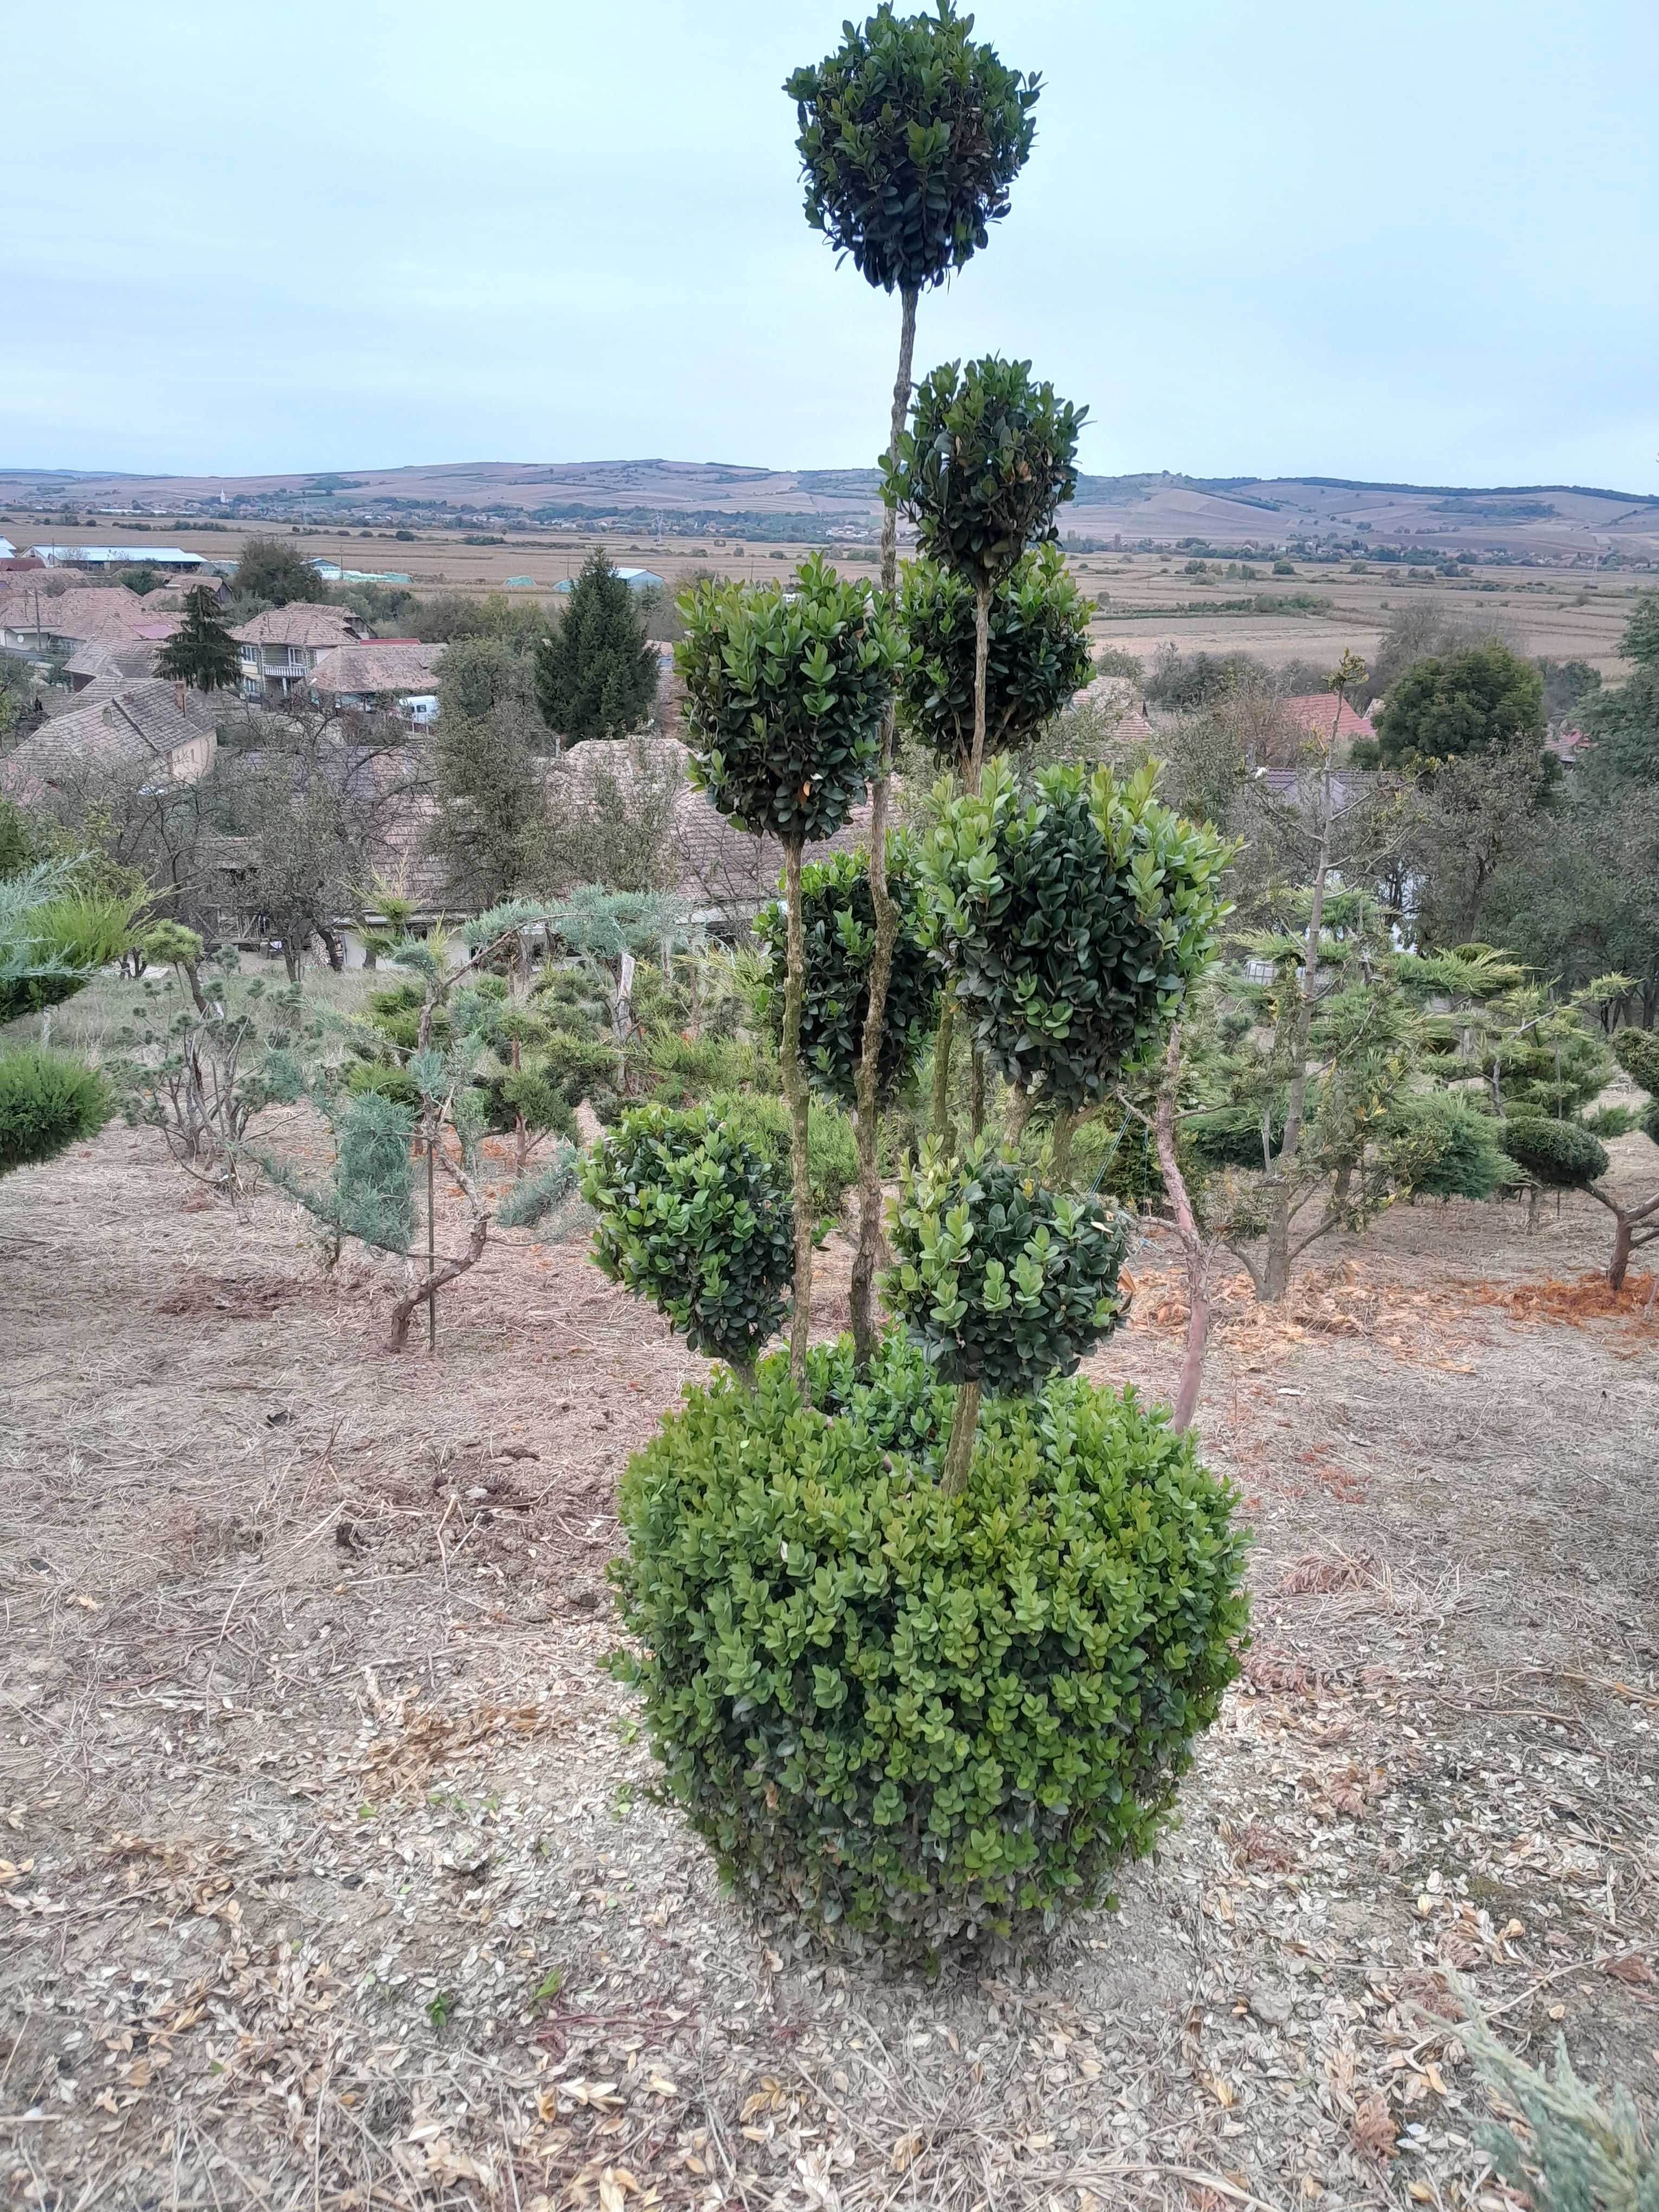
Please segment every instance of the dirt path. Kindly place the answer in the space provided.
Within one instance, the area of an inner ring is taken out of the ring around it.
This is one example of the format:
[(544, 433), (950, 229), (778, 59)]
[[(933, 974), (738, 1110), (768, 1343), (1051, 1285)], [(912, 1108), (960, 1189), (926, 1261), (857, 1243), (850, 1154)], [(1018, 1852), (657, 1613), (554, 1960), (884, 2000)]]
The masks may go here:
[[(1239, 1480), (1255, 1530), (1256, 1638), (1243, 1682), (1201, 1749), (1168, 1846), (1052, 1954), (927, 1989), (800, 1952), (721, 1899), (701, 1847), (647, 1797), (651, 1767), (600, 1661), (615, 1632), (605, 1581), (616, 1474), (696, 1362), (572, 1250), (499, 1252), (447, 1302), (438, 1358), (380, 1351), (384, 1296), (366, 1275), (325, 1284), (291, 1208), (265, 1199), (246, 1227), (196, 1204), (148, 1139), (112, 1132), (90, 1152), (0, 1185), (8, 1342), (0, 1394), (0, 2167), (7, 2202), (51, 2208), (633, 2205), (951, 2206), (1503, 2204), (1468, 2146), (1485, 2102), (1456, 2043), (1444, 1970), (1466, 1973), (1515, 2041), (1568, 2034), (1577, 2061), (1651, 2094), (1659, 2078), (1655, 1729), (1659, 1723), (1656, 1333), (1624, 1308), (1582, 1324), (1537, 1317), (1514, 1283), (1575, 1279), (1602, 1254), (1602, 1218), (1586, 1204), (1526, 1240), (1513, 1211), (1407, 1210), (1273, 1323), (1241, 1312), (1217, 1356), (1200, 1419), (1212, 1458)], [(1152, 1245), (1139, 1254), (1136, 1322), (1096, 1364), (1102, 1376), (1165, 1387), (1177, 1356), (1171, 1272)]]

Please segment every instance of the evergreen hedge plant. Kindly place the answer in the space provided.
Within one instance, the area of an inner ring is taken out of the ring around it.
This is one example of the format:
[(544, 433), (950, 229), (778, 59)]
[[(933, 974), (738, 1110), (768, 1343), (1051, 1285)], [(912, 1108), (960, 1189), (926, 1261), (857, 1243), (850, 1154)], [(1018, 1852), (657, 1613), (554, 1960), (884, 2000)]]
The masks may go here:
[(1215, 1717), (1247, 1618), (1232, 1496), (1156, 1412), (1075, 1379), (993, 1407), (964, 1489), (948, 1496), (936, 1480), (940, 1395), (924, 1364), (889, 1340), (870, 1385), (856, 1383), (849, 1349), (811, 1355), (808, 1396), (793, 1388), (781, 1357), (763, 1362), (753, 1399), (721, 1378), (694, 1389), (628, 1468), (620, 1498), (630, 1550), (612, 1571), (635, 1649), (617, 1665), (640, 1692), (667, 1792), (713, 1848), (726, 1880), (752, 1904), (911, 1956), (1053, 1929), (1063, 1911), (1109, 1903), (1113, 1868), (1153, 1846), (1199, 1731)]

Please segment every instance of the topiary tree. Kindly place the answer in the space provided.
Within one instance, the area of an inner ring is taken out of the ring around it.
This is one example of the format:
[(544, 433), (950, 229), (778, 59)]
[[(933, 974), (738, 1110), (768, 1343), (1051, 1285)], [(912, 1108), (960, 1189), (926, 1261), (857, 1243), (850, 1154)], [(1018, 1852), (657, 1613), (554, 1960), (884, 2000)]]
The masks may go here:
[(240, 648), (208, 590), (199, 587), (185, 594), (183, 621), (178, 630), (160, 647), (155, 664), (157, 674), (204, 692), (236, 689), (240, 678)]
[(1070, 1115), (1108, 1096), (1126, 1065), (1157, 1051), (1190, 982), (1211, 957), (1214, 927), (1227, 908), (1218, 884), (1231, 852), (1213, 830), (1186, 823), (1154, 798), (1155, 769), (1149, 765), (1121, 787), (1108, 770), (1063, 765), (1042, 773), (1033, 799), (1022, 802), (1006, 763), (992, 763), (976, 791), (951, 799), (923, 848), (921, 870), (936, 902), (940, 947), (976, 1046), (1014, 1090), (1009, 1133), (1017, 1138), (1036, 1101)]
[[(1093, 673), (1088, 641), (1090, 603), (1071, 577), (1059, 547), (1049, 542), (1026, 553), (994, 593), (988, 613), (985, 751), (989, 755), (1021, 750)], [(900, 597), (900, 614), (908, 646), (899, 690), (899, 711), (904, 726), (963, 783), (969, 778), (975, 735), (975, 605), (973, 588), (966, 575), (923, 559), (908, 565)]]
[(976, 781), (986, 751), (990, 605), (994, 593), (1032, 545), (1054, 537), (1056, 509), (1075, 494), (1077, 438), (1088, 412), (1057, 398), (1051, 385), (1032, 383), (1029, 364), (988, 356), (965, 367), (951, 362), (935, 369), (918, 388), (910, 428), (898, 439), (896, 454), (884, 467), (884, 496), (916, 525), (921, 552), (964, 579), (973, 591), (975, 612), (974, 721), (967, 775)]
[(599, 1216), (593, 1237), (593, 1256), (609, 1279), (651, 1300), (695, 1351), (727, 1362), (752, 1394), (757, 1354), (780, 1327), (793, 1270), (793, 1222), (787, 1183), (781, 1172), (745, 1146), (716, 1115), (645, 1107), (633, 1110), (588, 1155), (581, 1171), (580, 1191)]
[[(839, 853), (802, 867), (804, 975), (800, 1043), (811, 1082), (824, 1096), (850, 1107), (858, 1102), (875, 941), (874, 909), (869, 855)], [(912, 1081), (935, 1020), (940, 975), (927, 945), (927, 918), (914, 875), (911, 844), (896, 832), (889, 845), (888, 885), (899, 921), (880, 1030), (876, 1104), (884, 1108)], [(770, 1006), (781, 1027), (787, 979), (787, 916), (775, 901), (757, 915), (755, 932), (769, 955)]]
[(647, 638), (644, 617), (631, 586), (613, 568), (602, 548), (596, 548), (580, 570), (556, 629), (536, 647), (535, 690), (543, 720), (564, 742), (625, 737), (641, 726), (656, 696), (659, 672), (658, 653)]
[(892, 1242), (896, 1265), (884, 1284), (889, 1310), (912, 1330), (931, 1369), (957, 1390), (941, 1485), (948, 1495), (965, 1486), (982, 1390), (1000, 1397), (1032, 1393), (1051, 1374), (1071, 1375), (1085, 1352), (1115, 1326), (1123, 1307), (1115, 1289), (1128, 1238), (1127, 1219), (1091, 1199), (1073, 1200), (1051, 1193), (1013, 1156), (981, 1138), (953, 1163), (934, 1139), (903, 1181), (894, 1213)]
[(805, 969), (801, 872), (803, 844), (842, 829), (879, 762), (882, 724), (901, 647), (886, 600), (860, 583), (842, 581), (817, 554), (800, 564), (792, 592), (778, 585), (702, 584), (680, 602), (688, 629), (674, 653), (685, 683), (695, 779), (720, 811), (754, 834), (770, 832), (785, 846), (787, 927), (787, 986), (781, 1040), (782, 1073), (794, 1126), (794, 1218), (796, 1262), (791, 1336), (791, 1364), (798, 1378), (803, 1372), (810, 1318), (812, 1224), (807, 1187), (808, 1098), (800, 1047)]
[[(886, 459), (896, 463), (910, 399), (917, 302), (922, 291), (944, 283), (988, 243), (989, 225), (1008, 212), (1010, 187), (1031, 150), (1039, 78), (1006, 68), (991, 46), (972, 40), (973, 19), (941, 0), (934, 11), (901, 18), (885, 3), (860, 27), (845, 24), (842, 46), (817, 65), (794, 71), (784, 88), (796, 103), (807, 221), (872, 284), (901, 295), (901, 332)], [(860, 1232), (851, 1283), (851, 1318), (860, 1362), (867, 1365), (875, 1345), (872, 1295), (880, 1224), (878, 1053), (901, 918), (887, 889), (887, 805), (894, 728), (891, 709), (884, 718), (872, 800), (870, 880), (873, 930), (868, 975), (867, 1065), (859, 1074)], [(891, 596), (897, 585), (896, 507), (884, 500), (881, 544), (881, 588)]]

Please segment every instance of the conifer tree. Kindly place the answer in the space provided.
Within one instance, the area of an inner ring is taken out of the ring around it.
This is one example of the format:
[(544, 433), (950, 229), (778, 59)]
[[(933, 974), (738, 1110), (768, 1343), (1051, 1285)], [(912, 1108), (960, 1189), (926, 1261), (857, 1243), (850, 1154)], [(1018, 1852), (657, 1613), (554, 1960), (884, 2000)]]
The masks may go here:
[(206, 589), (198, 588), (185, 595), (184, 620), (179, 630), (162, 645), (156, 659), (157, 673), (204, 692), (235, 687), (239, 680), (240, 651)]
[(646, 638), (644, 617), (630, 588), (599, 548), (589, 557), (578, 575), (556, 629), (538, 645), (536, 654), (536, 692), (543, 717), (550, 730), (566, 743), (629, 735), (641, 726), (655, 696), (659, 668), (658, 654)]

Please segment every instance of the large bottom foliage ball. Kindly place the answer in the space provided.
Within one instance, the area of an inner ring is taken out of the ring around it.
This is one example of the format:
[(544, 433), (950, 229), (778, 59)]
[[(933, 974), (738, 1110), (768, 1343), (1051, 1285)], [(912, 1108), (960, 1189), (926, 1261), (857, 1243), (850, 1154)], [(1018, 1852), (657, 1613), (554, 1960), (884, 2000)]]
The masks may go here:
[(947, 1498), (935, 1485), (951, 1406), (913, 1350), (890, 1339), (872, 1383), (854, 1385), (848, 1348), (816, 1354), (804, 1401), (780, 1356), (763, 1364), (753, 1399), (725, 1376), (694, 1389), (628, 1468), (621, 1496), (629, 1553), (614, 1569), (627, 1624), (641, 1648), (617, 1664), (640, 1688), (666, 1791), (713, 1847), (727, 1881), (757, 1905), (913, 1955), (1052, 1928), (1064, 1911), (1107, 1902), (1113, 1868), (1154, 1844), (1198, 1733), (1215, 1717), (1248, 1620), (1232, 1495), (1157, 1411), (1075, 1378), (987, 1407), (966, 1492)]
[(70, 1146), (94, 1135), (110, 1117), (112, 1104), (108, 1086), (101, 1074), (70, 1056), (35, 1047), (0, 1054), (0, 1175), (51, 1159)]

